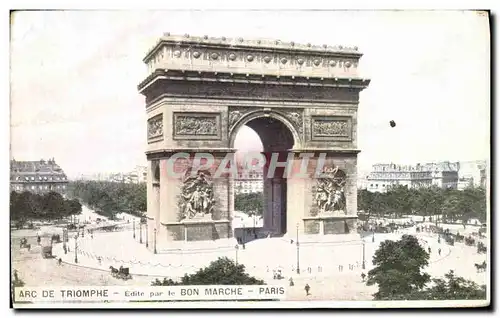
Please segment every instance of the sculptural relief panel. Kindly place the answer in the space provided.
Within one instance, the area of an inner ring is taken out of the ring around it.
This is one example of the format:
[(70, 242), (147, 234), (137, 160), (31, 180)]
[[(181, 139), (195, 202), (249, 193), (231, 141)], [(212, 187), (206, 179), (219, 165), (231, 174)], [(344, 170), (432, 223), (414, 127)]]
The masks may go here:
[(311, 120), (311, 126), (312, 140), (339, 140), (350, 141), (352, 137), (352, 121), (351, 117), (329, 116), (314, 116)]
[(153, 142), (158, 141), (163, 139), (163, 116), (164, 115), (160, 114), (148, 119), (147, 126), (147, 136), (148, 142)]
[(339, 213), (346, 214), (346, 201), (345, 188), (347, 180), (346, 173), (338, 168), (340, 167), (325, 167), (322, 177), (318, 178), (315, 186), (313, 189), (313, 201), (317, 210), (317, 214), (322, 215)]
[(221, 117), (220, 113), (190, 113), (185, 112), (181, 113), (174, 113), (173, 127), (174, 131), (173, 135), (175, 139), (212, 140), (215, 139), (221, 139)]
[(198, 171), (196, 175), (192, 175), (190, 170), (186, 172), (186, 173), (183, 179), (181, 192), (179, 198), (179, 221), (197, 219), (212, 219), (213, 210), (215, 206), (214, 187), (213, 180), (212, 182), (210, 172), (206, 171)]

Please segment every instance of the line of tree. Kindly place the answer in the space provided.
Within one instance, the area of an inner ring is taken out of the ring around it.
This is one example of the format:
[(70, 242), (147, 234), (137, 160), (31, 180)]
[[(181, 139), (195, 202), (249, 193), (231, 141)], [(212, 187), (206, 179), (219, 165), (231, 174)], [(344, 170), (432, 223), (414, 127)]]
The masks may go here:
[(18, 226), (29, 220), (53, 220), (60, 219), (81, 213), (82, 209), (80, 202), (75, 199), (66, 199), (60, 194), (56, 192), (51, 192), (43, 194), (38, 194), (26, 191), (21, 193), (13, 191), (10, 195), (10, 212), (11, 220), (18, 222)]
[(262, 215), (263, 207), (263, 192), (255, 192), (253, 193), (240, 193), (235, 196), (234, 203), (234, 207), (236, 211), (241, 211), (247, 214), (252, 215), (250, 214)]
[(482, 223), (486, 221), (487, 204), (486, 197), (486, 192), (484, 188), (468, 188), (461, 191), (453, 189), (444, 189), (436, 187), (420, 188), (415, 189), (404, 186), (397, 186), (389, 189), (386, 193), (370, 192), (365, 189), (358, 191), (358, 209), (363, 211), (369, 215), (374, 215), (378, 216), (387, 215), (393, 215), (397, 217), (404, 215), (419, 215), (424, 216), (439, 215), (443, 215), (442, 220), (451, 222), (460, 221), (464, 221), (473, 218), (478, 218)]
[(442, 278), (432, 278), (427, 273), (423, 272), (429, 263), (429, 254), (419, 243), (416, 237), (409, 235), (403, 235), (400, 241), (393, 241), (387, 240), (381, 243), (373, 258), (373, 264), (375, 267), (368, 272), (367, 281), (367, 285), (378, 285), (378, 291), (373, 295), (375, 300), (482, 300), (486, 299), (486, 285), (479, 285), (474, 282), (457, 276), (451, 270)]
[(75, 181), (68, 184), (68, 195), (72, 197), (77, 198), (84, 204), (98, 213), (111, 219), (113, 219), (117, 213), (126, 212), (138, 216), (143, 216), (147, 208), (147, 191), (145, 183), (136, 184), (101, 181)]

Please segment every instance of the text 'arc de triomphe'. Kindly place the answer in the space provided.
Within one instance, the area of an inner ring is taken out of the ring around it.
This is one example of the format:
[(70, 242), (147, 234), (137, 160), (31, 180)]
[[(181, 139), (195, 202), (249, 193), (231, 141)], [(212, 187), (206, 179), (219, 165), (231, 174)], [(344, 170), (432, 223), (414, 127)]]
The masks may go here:
[[(297, 228), (305, 234), (343, 234), (354, 230), (357, 212), (357, 113), (360, 92), (369, 85), (369, 80), (357, 77), (358, 62), (362, 55), (357, 48), (305, 45), (278, 41), (183, 36), (165, 34), (147, 54), (144, 60), (148, 68), (148, 76), (139, 85), (139, 92), (145, 96), (147, 117), (147, 154), (148, 163), (147, 204), (148, 240), (152, 241), (154, 231), (159, 248), (173, 241), (190, 241), (229, 238), (233, 235), (232, 222), (234, 206), (233, 177), (213, 177), (213, 170), (194, 177), (168, 174), (168, 159), (179, 153), (210, 153), (215, 159), (215, 168), (228, 156), (235, 155), (234, 140), (240, 127), (246, 125), (255, 130), (262, 140), (265, 155), (276, 152), (283, 162), (290, 153), (294, 154), (293, 164), (300, 165), (302, 155), (311, 156), (307, 168), (310, 178), (286, 177), (277, 170), (273, 177), (264, 179), (264, 229), (277, 234), (294, 234)], [(314, 174), (320, 154), (326, 154), (324, 173), (319, 179)], [(188, 170), (192, 160), (181, 158), (174, 163)], [(331, 200), (333, 193), (337, 193), (342, 199)]]

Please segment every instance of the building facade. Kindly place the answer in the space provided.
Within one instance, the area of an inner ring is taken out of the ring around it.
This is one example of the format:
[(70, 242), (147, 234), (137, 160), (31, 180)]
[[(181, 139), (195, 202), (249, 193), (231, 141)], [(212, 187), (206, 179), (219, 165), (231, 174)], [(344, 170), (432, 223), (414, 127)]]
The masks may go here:
[(415, 188), (435, 186), (441, 188), (446, 188), (457, 189), (458, 181), (458, 172), (461, 165), (457, 162), (453, 163), (446, 161), (446, 162), (411, 165), (385, 164), (377, 164), (373, 165), (373, 169), (367, 177), (367, 190), (373, 192), (385, 192), (392, 187), (400, 185), (410, 188)]
[(459, 190), (465, 190), (465, 189), (474, 187), (474, 178), (471, 176), (465, 176), (458, 179), (457, 188)]
[(477, 160), (475, 161), (461, 161), (460, 163), (459, 178), (466, 178), (473, 177), (473, 186), (475, 187), (484, 186), (484, 176), (486, 164), (486, 160)]
[(250, 171), (248, 172), (242, 171), (238, 173), (237, 177), (234, 181), (234, 188), (235, 194), (239, 194), (258, 193), (263, 192), (264, 179), (263, 172)]
[(30, 192), (42, 194), (42, 193), (55, 192), (65, 194), (67, 189), (68, 180), (66, 174), (53, 158), (46, 161), (42, 159), (38, 161), (21, 161), (11, 160), (10, 181), (10, 190), (18, 192), (30, 191)]
[(95, 178), (94, 180), (100, 180), (112, 182), (123, 183), (131, 183), (133, 184), (146, 183), (147, 179), (147, 167), (143, 166), (136, 166), (131, 172), (125, 173), (112, 173), (105, 175), (99, 175), (99, 178)]

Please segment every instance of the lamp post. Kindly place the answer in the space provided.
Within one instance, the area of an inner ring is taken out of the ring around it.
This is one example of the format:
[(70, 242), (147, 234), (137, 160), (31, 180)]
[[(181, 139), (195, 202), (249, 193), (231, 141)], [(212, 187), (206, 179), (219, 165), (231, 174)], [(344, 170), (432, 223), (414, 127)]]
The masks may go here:
[(363, 237), (362, 248), (362, 269), (365, 269), (365, 241)]
[(246, 229), (244, 221), (243, 223), (243, 245), (245, 244), (246, 240)]
[(139, 224), (140, 240), (140, 244), (142, 244), (142, 220), (141, 218)]
[(135, 234), (135, 218), (133, 221), (133, 237), (135, 240), (136, 235)]
[(146, 247), (147, 249), (149, 245), (148, 243), (149, 239), (148, 234), (148, 224), (147, 219), (145, 224), (146, 232)]
[(154, 232), (154, 254), (157, 254), (156, 243), (156, 237), (157, 231), (155, 227)]
[(75, 263), (78, 263), (77, 250), (77, 246), (78, 248), (77, 243), (78, 235), (75, 235), (75, 260), (74, 258)]
[(252, 216), (253, 220), (253, 230), (254, 238), (257, 239), (256, 228), (256, 210)]
[(236, 254), (235, 252), (236, 256), (236, 266), (238, 263), (238, 254), (239, 246), (237, 243), (235, 246), (235, 250)]
[(299, 225), (297, 222), (296, 229), (296, 238), (297, 256), (297, 270), (296, 268), (297, 274), (300, 274), (300, 263), (299, 258), (300, 260), (299, 253)]

